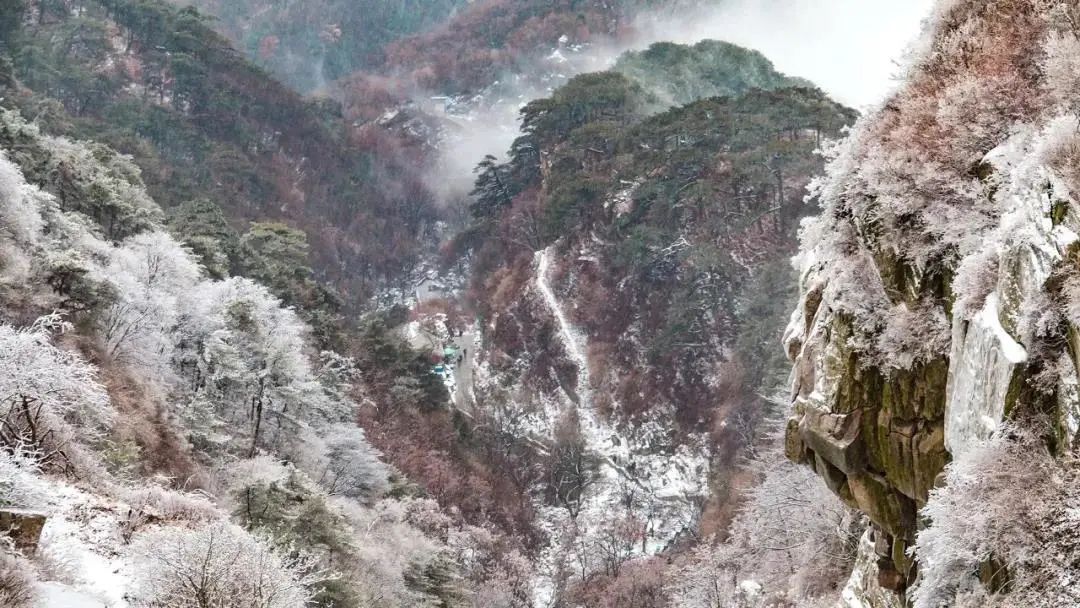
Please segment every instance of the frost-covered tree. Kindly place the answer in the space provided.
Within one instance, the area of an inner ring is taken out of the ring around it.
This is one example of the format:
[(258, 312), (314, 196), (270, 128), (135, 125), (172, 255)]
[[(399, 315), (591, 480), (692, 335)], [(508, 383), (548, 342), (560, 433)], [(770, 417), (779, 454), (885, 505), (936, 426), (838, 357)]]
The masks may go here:
[(777, 449), (765, 453), (752, 465), (759, 475), (760, 483), (748, 492), (745, 503), (729, 529), (728, 537), (723, 543), (702, 545), (680, 563), (669, 585), (676, 605), (687, 608), (711, 608), (733, 606), (797, 605), (807, 605), (812, 601), (829, 595), (850, 572), (861, 528), (856, 518), (825, 486), (824, 482), (807, 468), (787, 462)]
[(38, 237), (43, 226), (43, 222), (39, 209), (39, 202), (33, 199), (42, 196), (37, 189), (28, 185), (17, 167), (8, 160), (4, 154), (0, 151), (0, 237), (8, 238), (17, 243), (24, 244), (33, 243)]
[(58, 348), (51, 341), (52, 331), (64, 328), (58, 316), (49, 316), (40, 319), (30, 327), (18, 329), (8, 325), (0, 325), (0, 446), (7, 450), (33, 450), (41, 463), (50, 464), (70, 461), (69, 447), (75, 443), (97, 439), (111, 422), (113, 415), (108, 395), (98, 381), (96, 369), (76, 355)]
[(40, 142), (49, 151), (40, 170), (44, 179), (43, 188), (55, 196), (61, 210), (67, 212), (78, 212), (90, 218), (100, 226), (107, 238), (119, 240), (160, 226), (162, 213), (145, 191), (138, 168), (129, 158), (101, 145), (76, 142), (63, 138), (42, 136)]
[(194, 252), (209, 275), (217, 279), (223, 279), (228, 276), (238, 254), (239, 238), (229, 224), (221, 208), (208, 199), (196, 199), (182, 204), (169, 210), (168, 223), (170, 230)]
[(174, 527), (163, 528), (147, 533), (136, 541), (132, 550), (136, 588), (134, 605), (143, 608), (211, 608), (216, 607), (247, 608), (299, 608), (309, 604), (310, 595), (306, 586), (320, 577), (309, 572), (305, 559), (284, 556), (265, 543), (236, 526), (228, 524), (214, 524), (193, 530)]
[(263, 287), (247, 279), (233, 278), (226, 281), (202, 284), (189, 296), (191, 307), (179, 330), (184, 347), (178, 359), (194, 389), (188, 414), (206, 413), (202, 406), (209, 406), (218, 420), (192, 421), (193, 426), (220, 427), (241, 424), (226, 431), (247, 440), (245, 451), (252, 455), (259, 447), (282, 446), (299, 438), (299, 429), (313, 421), (341, 421), (351, 405), (328, 398), (313, 373), (307, 357), (306, 328), (293, 311), (281, 307), (280, 302)]
[(918, 534), (915, 551), (920, 561), (920, 575), (913, 594), (915, 608), (941, 608), (945, 606), (1008, 606), (1014, 608), (1080, 605), (1080, 591), (1074, 582), (1080, 574), (1075, 558), (1080, 547), (1078, 532), (1080, 499), (1077, 482), (1080, 470), (1071, 458), (1057, 462), (1033, 432), (1014, 426), (1004, 426), (996, 435), (963, 452), (946, 470), (944, 486), (932, 491), (929, 501), (921, 513), (930, 524)]
[(327, 449), (321, 474), (318, 479), (319, 483), (328, 493), (368, 501), (378, 497), (389, 489), (388, 477), (389, 472), (386, 466), (379, 460), (380, 454), (365, 439), (362, 429), (355, 425), (335, 425), (328, 430), (324, 440)]
[(348, 574), (355, 578), (363, 596), (361, 604), (379, 608), (389, 608), (405, 605), (424, 605), (414, 589), (407, 587), (403, 573), (419, 564), (426, 564), (445, 550), (445, 546), (414, 523), (419, 513), (429, 510), (439, 510), (434, 501), (412, 500), (382, 500), (368, 509), (352, 501), (337, 500), (336, 504), (356, 531), (355, 564)]
[(108, 355), (127, 365), (146, 367), (148, 372), (157, 375), (167, 370), (175, 348), (176, 330), (182, 311), (182, 303), (199, 283), (201, 270), (187, 250), (164, 232), (149, 232), (132, 237), (113, 250), (105, 274), (117, 294), (116, 300), (104, 313), (100, 321), (100, 330)]

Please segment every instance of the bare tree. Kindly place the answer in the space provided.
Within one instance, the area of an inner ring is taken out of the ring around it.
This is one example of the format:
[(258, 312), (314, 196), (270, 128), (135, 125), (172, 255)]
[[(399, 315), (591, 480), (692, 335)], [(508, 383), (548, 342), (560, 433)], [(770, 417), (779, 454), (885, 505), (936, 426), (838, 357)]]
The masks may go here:
[(588, 452), (584, 437), (580, 433), (577, 411), (571, 411), (559, 421), (555, 434), (555, 440), (548, 454), (546, 480), (547, 489), (551, 497), (568, 511), (572, 517), (577, 517), (581, 508), (581, 502), (586, 489), (596, 481), (598, 474), (598, 463), (595, 457)]

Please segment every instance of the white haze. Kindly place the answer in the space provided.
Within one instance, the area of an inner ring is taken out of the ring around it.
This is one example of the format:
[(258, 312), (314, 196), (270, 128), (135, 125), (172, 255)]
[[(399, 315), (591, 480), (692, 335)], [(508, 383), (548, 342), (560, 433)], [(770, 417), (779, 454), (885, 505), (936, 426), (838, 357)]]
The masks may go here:
[(722, 0), (682, 18), (649, 18), (641, 20), (640, 25), (648, 42), (663, 40), (690, 44), (705, 39), (724, 40), (760, 51), (784, 73), (809, 79), (839, 101), (861, 110), (880, 101), (892, 88), (904, 50), (918, 35), (922, 20), (929, 15), (933, 0)]
[[(625, 51), (643, 49), (655, 42), (664, 41), (692, 44), (707, 39), (723, 40), (760, 51), (784, 73), (809, 79), (841, 103), (863, 110), (881, 101), (896, 84), (904, 51), (918, 35), (922, 20), (929, 15), (933, 0), (714, 0), (695, 10), (645, 15), (636, 22), (637, 37), (628, 43), (591, 45), (583, 48), (562, 48), (541, 62), (536, 73), (509, 77), (477, 98), (465, 101), (468, 112), (444, 116), (459, 126), (444, 141), (437, 172), (428, 181), (443, 201), (451, 201), (468, 193), (473, 181), (472, 170), (486, 153), (502, 159), (519, 132), (517, 121), (518, 111), (526, 102), (545, 96), (575, 74), (606, 69)], [(441, 111), (442, 106), (425, 99), (423, 105)]]

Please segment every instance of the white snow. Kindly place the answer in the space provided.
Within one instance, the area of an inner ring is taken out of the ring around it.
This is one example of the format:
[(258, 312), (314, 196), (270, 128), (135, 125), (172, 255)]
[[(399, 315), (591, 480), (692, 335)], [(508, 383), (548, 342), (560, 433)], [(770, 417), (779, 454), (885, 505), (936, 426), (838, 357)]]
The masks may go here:
[(571, 359), (576, 363), (578, 368), (577, 395), (582, 410), (591, 410), (591, 396), (590, 391), (589, 368), (583, 345), (584, 339), (578, 335), (562, 308), (548, 281), (551, 247), (536, 253), (537, 266), (536, 273), (536, 285), (547, 305), (558, 323), (564, 346)]
[(43, 608), (127, 608), (125, 597), (129, 584), (125, 571), (127, 564), (121, 556), (123, 543), (120, 532), (122, 515), (128, 511), (127, 506), (108, 501), (61, 482), (51, 482), (49, 515), (42, 533), (41, 549), (50, 563), (61, 563), (66, 572), (63, 581), (43, 581), (41, 588), (44, 599)]
[[(1056, 121), (1043, 130), (1022, 129), (984, 157), (995, 166), (999, 186), (994, 201), (1003, 211), (999, 225), (992, 234), (979, 237), (979, 249), (994, 248), (1002, 270), (995, 290), (988, 296), (982, 309), (969, 321), (959, 318), (953, 320), (953, 339), (947, 395), (945, 430), (946, 446), (955, 458), (976, 442), (988, 438), (1000, 423), (1004, 414), (1005, 398), (1015, 367), (1027, 361), (1028, 353), (1021, 343), (1033, 330), (1025, 326), (1023, 312), (1041, 290), (1055, 263), (1062, 259), (1077, 238), (1074, 228), (1063, 224), (1055, 226), (1051, 218), (1054, 197), (1064, 191), (1058, 179), (1044, 164), (1063, 133), (1073, 134), (1076, 123)], [(1004, 319), (1013, 331), (1005, 330)], [(1003, 308), (1003, 298), (1011, 305)]]
[(704, 437), (691, 437), (671, 453), (658, 453), (654, 446), (664, 444), (673, 412), (652, 411), (650, 420), (639, 422), (630, 434), (621, 433), (599, 418), (593, 407), (593, 394), (587, 356), (587, 338), (574, 327), (549, 281), (552, 252), (551, 248), (536, 253), (536, 288), (559, 326), (559, 334), (568, 356), (578, 367), (578, 380), (573, 395), (566, 394), (567, 404), (542, 398), (543, 414), (535, 418), (531, 430), (539, 436), (548, 436), (562, 408), (576, 404), (582, 434), (590, 451), (600, 457), (599, 479), (585, 491), (579, 515), (573, 519), (564, 508), (538, 504), (539, 525), (552, 539), (539, 560), (539, 577), (534, 583), (534, 606), (548, 607), (554, 596), (554, 582), (561, 569), (569, 565), (574, 572), (590, 572), (599, 567), (581, 548), (590, 546), (619, 513), (626, 513), (625, 497), (632, 496), (630, 510), (645, 526), (644, 537), (625, 549), (631, 555), (656, 554), (664, 550), (680, 533), (693, 527), (698, 511), (696, 500), (707, 492), (709, 464), (707, 442)]
[(1027, 352), (1001, 325), (997, 293), (990, 293), (985, 304), (976, 321), (993, 333), (997, 340), (1002, 354), (1011, 364), (1018, 364), (1027, 360)]
[(1015, 366), (1026, 358), (1026, 351), (1002, 328), (999, 317), (997, 294), (991, 294), (981, 312), (969, 323), (958, 317), (953, 320), (952, 348), (947, 386), (945, 425), (945, 445), (955, 458), (972, 446), (990, 436), (1004, 416), (1005, 399)]
[(98, 597), (82, 592), (76, 591), (69, 587), (54, 581), (40, 585), (38, 591), (39, 595), (38, 604), (39, 608), (108, 608), (108, 604)]

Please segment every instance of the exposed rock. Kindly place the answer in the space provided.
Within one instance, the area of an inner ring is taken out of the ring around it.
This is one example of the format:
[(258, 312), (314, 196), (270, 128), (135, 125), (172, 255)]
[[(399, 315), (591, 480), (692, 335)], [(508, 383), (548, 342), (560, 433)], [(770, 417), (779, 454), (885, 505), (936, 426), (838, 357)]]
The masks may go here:
[[(861, 539), (852, 574), (842, 592), (843, 608), (902, 608), (903, 602), (897, 594), (882, 586), (882, 575), (878, 565), (880, 561), (876, 554), (874, 538), (882, 536), (869, 529)], [(892, 582), (893, 576), (886, 574), (884, 583)]]
[(28, 554), (32, 554), (36, 551), (47, 516), (41, 513), (29, 510), (8, 508), (0, 510), (0, 532), (12, 540), (16, 549)]
[[(811, 466), (825, 481), (828, 487), (848, 504), (866, 513), (879, 532), (882, 587), (895, 590), (906, 588), (914, 567), (904, 550), (915, 538), (917, 508), (924, 503), (949, 458), (944, 439), (946, 388), (949, 366), (944, 357), (903, 370), (885, 370), (864, 363), (851, 346), (851, 328), (845, 316), (829, 312), (827, 305), (816, 301), (804, 303), (804, 309), (814, 308), (813, 320), (800, 319), (804, 335), (795, 339), (800, 347), (796, 363), (796, 413), (787, 424), (785, 442), (788, 458)], [(819, 292), (810, 290), (806, 298)]]

